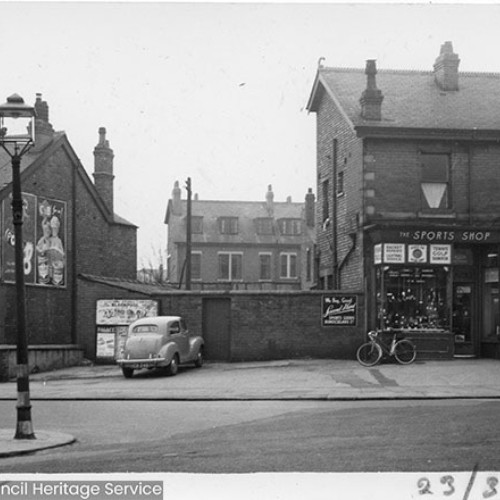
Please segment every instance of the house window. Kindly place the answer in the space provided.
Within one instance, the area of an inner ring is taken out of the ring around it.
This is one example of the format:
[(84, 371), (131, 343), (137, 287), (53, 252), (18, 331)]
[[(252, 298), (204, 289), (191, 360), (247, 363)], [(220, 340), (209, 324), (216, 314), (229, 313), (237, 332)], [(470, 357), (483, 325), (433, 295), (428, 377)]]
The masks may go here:
[(423, 209), (446, 209), (450, 207), (449, 192), (449, 155), (445, 154), (421, 154), (422, 161), (421, 184)]
[(257, 234), (264, 235), (271, 235), (274, 233), (273, 228), (273, 219), (271, 218), (258, 218), (256, 219), (255, 220), (256, 226), (256, 230)]
[(219, 253), (219, 273), (218, 275), (220, 280), (242, 280), (242, 253), (226, 252), (228, 253)]
[(203, 232), (203, 217), (199, 216), (192, 216), (191, 219), (191, 232), (195, 234), (202, 234)]
[(259, 279), (262, 280), (271, 280), (271, 254), (269, 253), (260, 253), (259, 256), (260, 264), (260, 268)]
[(194, 280), (200, 280), (202, 279), (201, 272), (201, 259), (202, 253), (200, 252), (192, 252), (191, 255), (191, 279)]
[(330, 181), (326, 180), (322, 182), (322, 221), (325, 222), (329, 217), (329, 182)]
[(344, 171), (339, 171), (337, 174), (337, 195), (342, 195), (344, 192)]
[(297, 278), (297, 254), (293, 253), (280, 253), (280, 278)]
[(219, 229), (221, 234), (238, 234), (238, 218), (236, 217), (221, 217), (219, 220)]
[(280, 233), (283, 235), (301, 235), (301, 219), (282, 219), (279, 221)]

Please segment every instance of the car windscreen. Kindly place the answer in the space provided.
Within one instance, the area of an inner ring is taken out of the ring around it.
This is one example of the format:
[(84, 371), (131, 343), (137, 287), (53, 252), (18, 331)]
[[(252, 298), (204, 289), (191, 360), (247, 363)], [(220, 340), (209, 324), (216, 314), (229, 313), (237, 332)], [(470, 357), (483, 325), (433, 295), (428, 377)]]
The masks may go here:
[(159, 332), (158, 325), (139, 325), (132, 328), (131, 334), (136, 335), (134, 334), (155, 333)]

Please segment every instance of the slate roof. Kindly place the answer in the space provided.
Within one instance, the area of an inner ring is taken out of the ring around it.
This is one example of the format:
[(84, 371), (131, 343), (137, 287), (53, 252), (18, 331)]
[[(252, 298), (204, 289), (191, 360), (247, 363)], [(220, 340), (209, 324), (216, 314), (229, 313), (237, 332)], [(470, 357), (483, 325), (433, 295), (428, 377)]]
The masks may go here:
[[(269, 212), (266, 202), (248, 201), (200, 200), (192, 200), (192, 217), (203, 216), (203, 234), (192, 233), (192, 241), (199, 243), (217, 243), (248, 244), (285, 243), (296, 244), (305, 236), (307, 229), (306, 224), (302, 223), (302, 235), (281, 235), (276, 228), (273, 235), (257, 234), (256, 230), (255, 219), (262, 218), (273, 218), (275, 222), (281, 219), (304, 219), (304, 203), (290, 202), (273, 202), (273, 212)], [(172, 218), (185, 218), (187, 211), (187, 201), (181, 199), (182, 215), (173, 215), (170, 202), (165, 222), (169, 225), (169, 237), (174, 241), (185, 241), (185, 226), (173, 223)], [(238, 234), (220, 234), (218, 223), (221, 217), (238, 217)]]
[[(55, 145), (59, 141), (67, 140), (65, 132), (54, 132), (52, 137), (41, 147), (32, 147), (27, 153), (21, 157), (21, 173), (30, 167), (52, 146), (58, 147)], [(11, 184), (12, 180), (12, 175), (11, 158), (4, 149), (0, 146), (0, 195), (2, 190)], [(138, 227), (116, 213), (112, 215), (111, 221), (116, 224), (125, 225), (133, 227)], [(80, 172), (84, 172), (84, 181), (92, 192), (94, 196), (99, 197), (98, 193), (94, 185), (82, 167)]]
[(459, 91), (443, 91), (436, 85), (433, 71), (378, 70), (376, 77), (377, 88), (381, 90), (384, 97), (382, 104), (382, 121), (363, 120), (360, 115), (361, 109), (359, 100), (366, 87), (365, 69), (321, 67), (318, 71), (307, 109), (314, 112), (318, 110), (319, 100), (325, 91), (335, 100), (353, 127), (364, 125), (379, 128), (389, 127), (402, 128), (476, 130), (500, 130), (500, 73), (459, 73), (458, 83)]

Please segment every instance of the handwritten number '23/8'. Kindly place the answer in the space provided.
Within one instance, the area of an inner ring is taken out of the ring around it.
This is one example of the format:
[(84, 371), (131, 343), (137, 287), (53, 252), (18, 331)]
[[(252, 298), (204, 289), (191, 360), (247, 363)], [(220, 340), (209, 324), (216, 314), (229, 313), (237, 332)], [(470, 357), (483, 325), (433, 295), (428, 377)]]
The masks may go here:
[[(483, 491), (482, 498), (488, 499), (496, 495), (497, 491), (498, 479), (495, 477), (488, 477), (486, 481), (488, 488), (487, 490)], [(448, 475), (441, 477), (440, 482), (448, 488), (442, 492), (445, 496), (450, 496), (455, 493), (454, 480), (453, 476)], [(435, 494), (431, 489), (431, 483), (429, 479), (424, 477), (424, 478), (419, 479), (417, 485), (419, 489), (419, 494), (422, 495)]]

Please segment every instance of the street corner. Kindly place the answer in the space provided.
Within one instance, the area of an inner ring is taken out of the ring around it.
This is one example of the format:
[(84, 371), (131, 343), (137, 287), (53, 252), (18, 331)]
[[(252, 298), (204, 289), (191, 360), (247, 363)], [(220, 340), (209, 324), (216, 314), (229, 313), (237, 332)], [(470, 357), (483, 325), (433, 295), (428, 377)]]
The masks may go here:
[(47, 431), (35, 431), (36, 439), (14, 439), (15, 429), (0, 429), (0, 458), (10, 457), (20, 455), (32, 453), (43, 450), (69, 445), (76, 441), (75, 437), (69, 434), (59, 432)]

